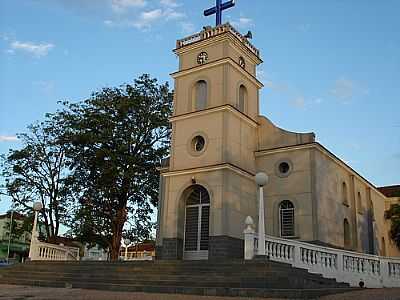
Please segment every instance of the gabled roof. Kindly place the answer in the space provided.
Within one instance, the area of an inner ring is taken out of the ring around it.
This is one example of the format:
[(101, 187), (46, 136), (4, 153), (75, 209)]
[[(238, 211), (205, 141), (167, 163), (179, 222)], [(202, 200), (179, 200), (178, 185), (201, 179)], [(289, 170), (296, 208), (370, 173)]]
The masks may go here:
[(387, 197), (400, 197), (400, 185), (391, 185), (393, 186), (388, 186), (378, 187), (378, 190)]

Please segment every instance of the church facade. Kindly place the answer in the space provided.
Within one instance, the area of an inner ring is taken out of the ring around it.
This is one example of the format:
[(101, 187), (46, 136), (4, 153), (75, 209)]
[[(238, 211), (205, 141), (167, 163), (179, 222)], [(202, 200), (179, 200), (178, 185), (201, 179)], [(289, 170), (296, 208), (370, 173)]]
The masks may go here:
[(259, 92), (263, 85), (257, 78), (257, 68), (262, 62), (259, 50), (229, 24), (223, 24), (213, 28), (207, 27), (199, 33), (178, 41), (174, 52), (179, 58), (179, 70), (171, 75), (175, 79), (174, 112), (170, 120), (172, 127), (172, 136), (170, 157), (160, 169), (160, 198), (159, 202), (156, 253), (157, 258), (166, 260), (219, 259), (243, 258), (243, 230), (246, 217), (251, 216), (254, 220), (258, 219), (257, 187), (254, 180), (255, 173), (262, 172), (267, 173), (270, 179), (264, 190), (266, 234), (281, 237), (366, 253), (391, 256), (400, 256), (399, 252), (389, 237), (389, 223), (384, 217), (390, 199), (380, 192), (376, 187), (318, 142), (314, 133), (301, 133), (289, 132), (276, 126), (259, 112)]

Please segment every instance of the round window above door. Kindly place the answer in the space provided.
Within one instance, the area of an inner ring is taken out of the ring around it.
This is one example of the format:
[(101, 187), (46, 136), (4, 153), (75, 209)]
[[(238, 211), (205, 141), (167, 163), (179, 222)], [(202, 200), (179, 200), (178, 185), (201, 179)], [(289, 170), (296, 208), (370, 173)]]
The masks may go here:
[(201, 156), (206, 151), (208, 144), (208, 140), (207, 136), (203, 133), (196, 133), (189, 139), (187, 147), (188, 148), (188, 152), (193, 156)]

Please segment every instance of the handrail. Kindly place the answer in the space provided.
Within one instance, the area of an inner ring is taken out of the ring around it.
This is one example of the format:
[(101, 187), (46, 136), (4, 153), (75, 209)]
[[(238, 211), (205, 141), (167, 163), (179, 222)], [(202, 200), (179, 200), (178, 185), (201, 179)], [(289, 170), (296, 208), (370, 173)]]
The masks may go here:
[(31, 260), (33, 261), (35, 260), (58, 261), (75, 261), (79, 260), (79, 248), (75, 247), (69, 247), (65, 246), (46, 243), (38, 241), (35, 241), (32, 246), (33, 248)]
[[(386, 257), (349, 251), (321, 246), (308, 243), (269, 236), (265, 237), (265, 255), (269, 260), (284, 263), (291, 264), (293, 267), (305, 269), (312, 273), (320, 274), (325, 278), (333, 278), (340, 282), (348, 283), (352, 286), (363, 286), (372, 288), (391, 287), (400, 287), (400, 258)], [(258, 236), (252, 228), (252, 224), (247, 224), (247, 228), (244, 232), (245, 238), (245, 260), (253, 259), (258, 253)]]

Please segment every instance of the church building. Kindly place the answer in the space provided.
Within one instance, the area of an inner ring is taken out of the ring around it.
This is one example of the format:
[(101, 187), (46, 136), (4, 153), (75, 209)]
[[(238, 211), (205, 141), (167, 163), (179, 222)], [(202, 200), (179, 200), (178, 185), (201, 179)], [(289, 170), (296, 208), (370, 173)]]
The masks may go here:
[(295, 133), (279, 128), (259, 112), (260, 103), (259, 92), (264, 86), (257, 78), (257, 68), (262, 62), (260, 51), (249, 42), (250, 35), (243, 36), (228, 23), (214, 27), (206, 27), (199, 33), (177, 41), (175, 53), (179, 58), (179, 70), (171, 75), (175, 79), (174, 112), (171, 118), (172, 134), (170, 158), (164, 162), (160, 172), (160, 199), (159, 203), (156, 254), (158, 259), (170, 260), (227, 259), (243, 258), (244, 249), (243, 232), (247, 215), (258, 221), (257, 187), (254, 178), (256, 173), (263, 172), (269, 175), (269, 183), (264, 187), (265, 231), (267, 235), (308, 242), (331, 247), (379, 255), (400, 256), (399, 252), (389, 235), (390, 223), (385, 218), (385, 210), (391, 200), (376, 187), (317, 141), (314, 133)]

